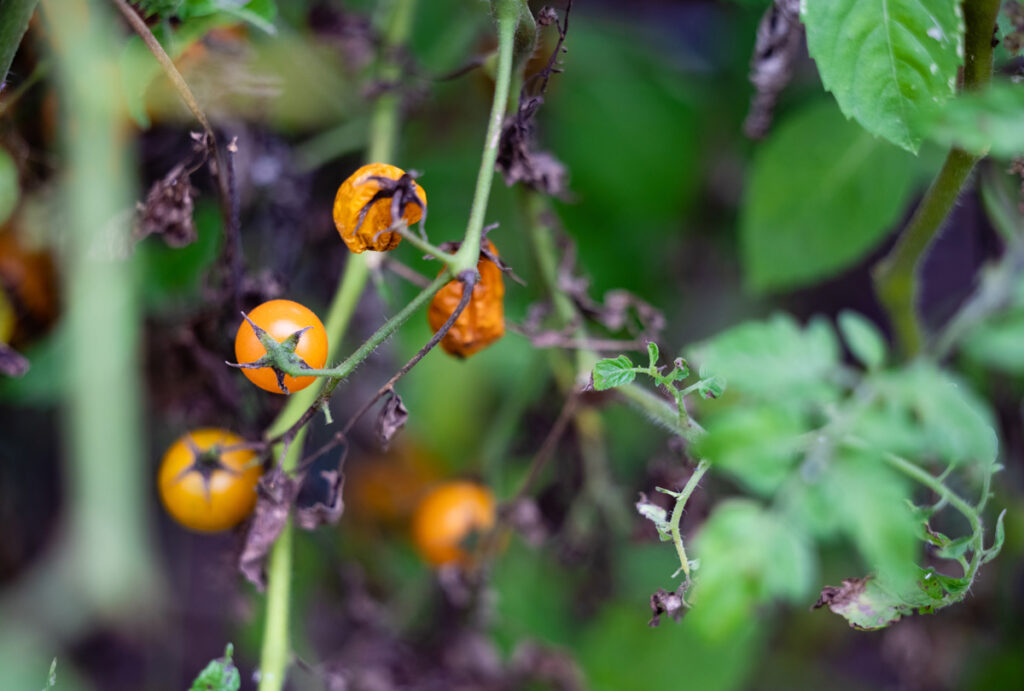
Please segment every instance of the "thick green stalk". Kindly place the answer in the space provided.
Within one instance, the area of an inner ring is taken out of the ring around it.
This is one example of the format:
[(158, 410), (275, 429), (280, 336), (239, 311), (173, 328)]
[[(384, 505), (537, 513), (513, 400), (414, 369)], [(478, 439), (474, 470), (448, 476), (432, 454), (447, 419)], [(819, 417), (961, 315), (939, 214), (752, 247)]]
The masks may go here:
[[(279, 691), (283, 687), (285, 672), (290, 654), (289, 633), (292, 550), (294, 528), (290, 518), (271, 551), (268, 562), (267, 607), (261, 661), (260, 691)], [(349, 256), (343, 278), (329, 308), (325, 325), (330, 344), (328, 358), (334, 358), (342, 342), (369, 277), (367, 254)], [(397, 138), (399, 95), (393, 91), (379, 97), (371, 116), (367, 162), (387, 161), (392, 158)], [(405, 42), (410, 30), (416, 0), (396, 0), (385, 32), (383, 63), (381, 67), (381, 78), (395, 80), (401, 69), (389, 53)], [(268, 431), (269, 437), (290, 428), (318, 398), (321, 386), (311, 386), (291, 396), (278, 418)], [(301, 456), (306, 431), (304, 427), (295, 435), (282, 462), (282, 467), (287, 471), (294, 470)]]
[[(922, 328), (915, 308), (919, 291), (919, 282), (916, 275), (922, 258), (953, 207), (978, 158), (959, 149), (953, 149), (892, 251), (874, 270), (874, 280), (877, 292), (890, 317), (898, 344), (906, 354), (916, 354), (922, 346)], [(964, 0), (963, 5), (966, 27), (965, 45), (964, 90), (978, 89), (990, 81), (992, 72), (992, 37), (1000, 0)]]

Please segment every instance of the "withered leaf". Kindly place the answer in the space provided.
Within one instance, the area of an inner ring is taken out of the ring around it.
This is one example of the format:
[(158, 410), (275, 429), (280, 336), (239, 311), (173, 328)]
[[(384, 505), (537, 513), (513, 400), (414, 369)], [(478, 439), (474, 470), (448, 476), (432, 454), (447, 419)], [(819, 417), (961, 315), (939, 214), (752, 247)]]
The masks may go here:
[(391, 390), (390, 395), (379, 413), (376, 424), (376, 434), (383, 450), (387, 451), (393, 438), (406, 424), (409, 414), (400, 396), (395, 392)]
[(744, 132), (748, 137), (759, 139), (767, 133), (772, 122), (776, 103), (779, 95), (791, 79), (802, 42), (803, 28), (799, 18), (799, 0), (777, 0), (766, 11), (757, 29), (754, 53), (751, 60), (750, 80), (756, 91), (752, 101), (750, 111), (744, 123)]
[(163, 178), (154, 183), (148, 192), (144, 203), (140, 203), (133, 234), (136, 242), (150, 235), (160, 235), (166, 244), (172, 247), (184, 247), (196, 241), (197, 233), (193, 218), (194, 204), (194, 190), (191, 185), (190, 176), (191, 170), (183, 163), (179, 163)]
[(266, 586), (265, 559), (273, 544), (282, 532), (299, 489), (299, 483), (277, 466), (262, 477), (257, 487), (258, 500), (239, 561), (239, 570), (261, 593)]
[(29, 360), (4, 343), (0, 343), (0, 374), (11, 377), (21, 377), (29, 370), (30, 366)]
[(689, 607), (685, 600), (685, 595), (690, 583), (687, 581), (680, 585), (676, 591), (670, 592), (660, 588), (650, 597), (650, 605), (653, 615), (649, 623), (649, 627), (657, 627), (660, 623), (661, 615), (671, 616), (676, 622), (683, 617)]
[(328, 470), (320, 472), (327, 484), (327, 501), (318, 501), (310, 506), (301, 506), (296, 508), (296, 523), (305, 530), (312, 530), (322, 525), (329, 524), (336, 524), (344, 512), (343, 490), (344, 482), (344, 474), (337, 470)]

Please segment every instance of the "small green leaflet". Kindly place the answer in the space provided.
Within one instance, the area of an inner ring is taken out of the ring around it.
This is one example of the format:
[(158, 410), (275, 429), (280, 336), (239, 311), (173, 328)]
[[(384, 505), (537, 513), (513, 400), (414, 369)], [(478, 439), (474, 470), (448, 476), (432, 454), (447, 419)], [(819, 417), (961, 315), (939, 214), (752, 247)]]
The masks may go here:
[(207, 666), (197, 677), (190, 688), (190, 691), (238, 691), (241, 684), (239, 670), (232, 664), (233, 644), (227, 643), (224, 658), (211, 661)]
[(839, 314), (838, 321), (839, 329), (850, 351), (867, 369), (872, 370), (880, 368), (884, 363), (886, 355), (886, 343), (881, 333), (876, 326), (863, 316), (850, 310), (845, 310)]
[(1021, 117), (1024, 110), (1024, 86), (1006, 81), (995, 81), (982, 90), (963, 94), (945, 104), (942, 109), (925, 112), (919, 119), (919, 127), (926, 136), (943, 146), (956, 146), (978, 155), (992, 154), (999, 157), (1010, 158), (1024, 153), (1024, 127), (1021, 123)]
[(633, 364), (627, 355), (621, 355), (615, 358), (601, 360), (594, 366), (593, 373), (594, 389), (598, 391), (606, 390), (629, 384), (635, 380), (636, 374)]
[(657, 530), (662, 541), (669, 541), (672, 539), (671, 532), (671, 526), (668, 520), (667, 511), (663, 508), (649, 501), (646, 495), (641, 492), (640, 497), (635, 506), (639, 514), (652, 522)]
[(803, 0), (801, 8), (801, 18), (806, 28), (809, 53), (816, 62), (823, 84), (835, 97), (845, 115), (856, 120), (868, 131), (916, 154), (923, 137), (915, 125), (922, 113), (944, 103), (955, 91), (957, 71), (963, 61), (965, 24), (959, 0)]

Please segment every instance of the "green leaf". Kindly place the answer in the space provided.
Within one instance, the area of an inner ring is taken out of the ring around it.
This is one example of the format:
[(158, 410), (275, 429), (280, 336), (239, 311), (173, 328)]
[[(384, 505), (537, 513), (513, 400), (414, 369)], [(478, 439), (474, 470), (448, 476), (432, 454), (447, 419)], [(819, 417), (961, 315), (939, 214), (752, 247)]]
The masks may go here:
[(726, 381), (730, 389), (782, 404), (829, 400), (835, 397), (837, 389), (832, 379), (838, 364), (838, 345), (834, 332), (824, 321), (813, 321), (803, 329), (789, 315), (779, 314), (766, 321), (747, 322), (726, 331), (694, 347), (693, 358), (701, 363), (701, 373), (712, 372)]
[(656, 343), (652, 341), (647, 344), (648, 353), (649, 357), (649, 367), (654, 368), (657, 364), (659, 357), (659, 349)]
[(904, 592), (900, 592), (876, 578), (869, 576), (862, 579), (845, 579), (841, 587), (826, 587), (815, 607), (828, 606), (831, 611), (845, 618), (853, 628), (861, 630), (873, 630), (885, 628), (905, 616), (913, 615), (918, 609), (932, 607), (935, 599), (929, 592), (930, 585), (925, 581), (915, 590), (908, 589)]
[(687, 621), (710, 638), (721, 640), (739, 629), (753, 616), (756, 609), (777, 599), (799, 601), (809, 593), (815, 568), (813, 555), (803, 534), (775, 514), (748, 500), (726, 500), (715, 509), (694, 541), (694, 553), (700, 558), (701, 568), (692, 596), (693, 607)]
[(808, 430), (803, 416), (791, 409), (770, 405), (749, 406), (738, 406), (723, 411), (706, 422), (707, 434), (700, 437), (694, 444), (693, 455), (708, 459), (716, 469), (732, 475), (741, 485), (758, 494), (770, 495), (785, 481), (799, 456), (803, 443), (799, 437)]
[(935, 458), (953, 464), (976, 463), (987, 467), (996, 461), (998, 442), (991, 410), (964, 383), (929, 363), (917, 362), (902, 370), (875, 375), (870, 379), (880, 397), (879, 402), (859, 415), (853, 422), (852, 432), (868, 441), (876, 449), (919, 460)]
[(57, 658), (53, 658), (50, 667), (46, 685), (43, 691), (47, 691), (56, 687), (57, 681)]
[(862, 315), (848, 310), (839, 313), (838, 322), (839, 329), (851, 352), (867, 369), (872, 370), (880, 368), (884, 362), (886, 355), (886, 344), (884, 338), (875, 325)]
[(1024, 374), (1024, 311), (1015, 311), (991, 320), (973, 329), (964, 341), (963, 350), (971, 358), (984, 365), (1014, 374)]
[(806, 29), (809, 54), (816, 62), (823, 84), (835, 97), (845, 115), (858, 121), (868, 132), (886, 139), (911, 152), (918, 150), (922, 137), (914, 125), (923, 112), (948, 99), (955, 91), (957, 71), (963, 61), (964, 21), (959, 0), (805, 0), (801, 5), (801, 17)]
[(742, 256), (747, 282), (757, 291), (791, 289), (831, 276), (862, 258), (898, 224), (913, 191), (916, 165), (913, 157), (874, 137), (843, 117), (831, 102), (817, 102), (788, 117), (757, 152), (745, 193), (740, 222)]
[(974, 539), (974, 535), (967, 535), (950, 541), (949, 544), (942, 547), (936, 551), (936, 555), (941, 558), (954, 560), (958, 559), (964, 555)]
[(197, 677), (190, 688), (190, 691), (238, 691), (241, 685), (239, 672), (232, 662), (233, 646), (229, 643), (226, 648), (224, 657), (220, 659), (211, 661), (207, 666)]
[(5, 83), (12, 62), (37, 5), (39, 0), (5, 0), (0, 7), (0, 83)]
[(621, 355), (615, 358), (599, 360), (595, 365), (593, 370), (594, 390), (601, 391), (632, 383), (635, 379), (636, 375), (633, 364), (627, 355)]
[(1002, 548), (1005, 540), (1005, 529), (1004, 520), (1007, 512), (1005, 508), (999, 515), (997, 519), (993, 545), (986, 550), (983, 557), (982, 562), (986, 563), (997, 557)]
[(0, 149), (0, 224), (6, 223), (17, 205), (19, 194), (19, 182), (17, 166), (8, 152), (4, 149)]
[(967, 92), (948, 102), (943, 108), (927, 112), (920, 117), (920, 129), (932, 140), (943, 146), (958, 147), (979, 155), (990, 154), (1008, 159), (1024, 153), (1024, 128), (1020, 125), (1024, 112), (1024, 86), (1007, 81), (994, 81), (982, 90)]

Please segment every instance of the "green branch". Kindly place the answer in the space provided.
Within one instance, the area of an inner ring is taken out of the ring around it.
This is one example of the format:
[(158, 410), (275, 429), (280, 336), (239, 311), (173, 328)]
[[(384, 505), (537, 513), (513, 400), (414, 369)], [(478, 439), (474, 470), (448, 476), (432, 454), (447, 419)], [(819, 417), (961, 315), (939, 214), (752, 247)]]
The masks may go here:
[[(953, 149), (949, 153), (943, 166), (892, 251), (874, 270), (874, 282), (878, 295), (892, 322), (898, 344), (906, 354), (916, 354), (922, 346), (922, 327), (915, 308), (919, 292), (919, 282), (916, 275), (922, 258), (953, 207), (962, 188), (979, 158), (959, 149)], [(990, 82), (992, 71), (992, 36), (1000, 3), (999, 0), (965, 0), (963, 4), (966, 26), (965, 45), (964, 90), (976, 89)]]

